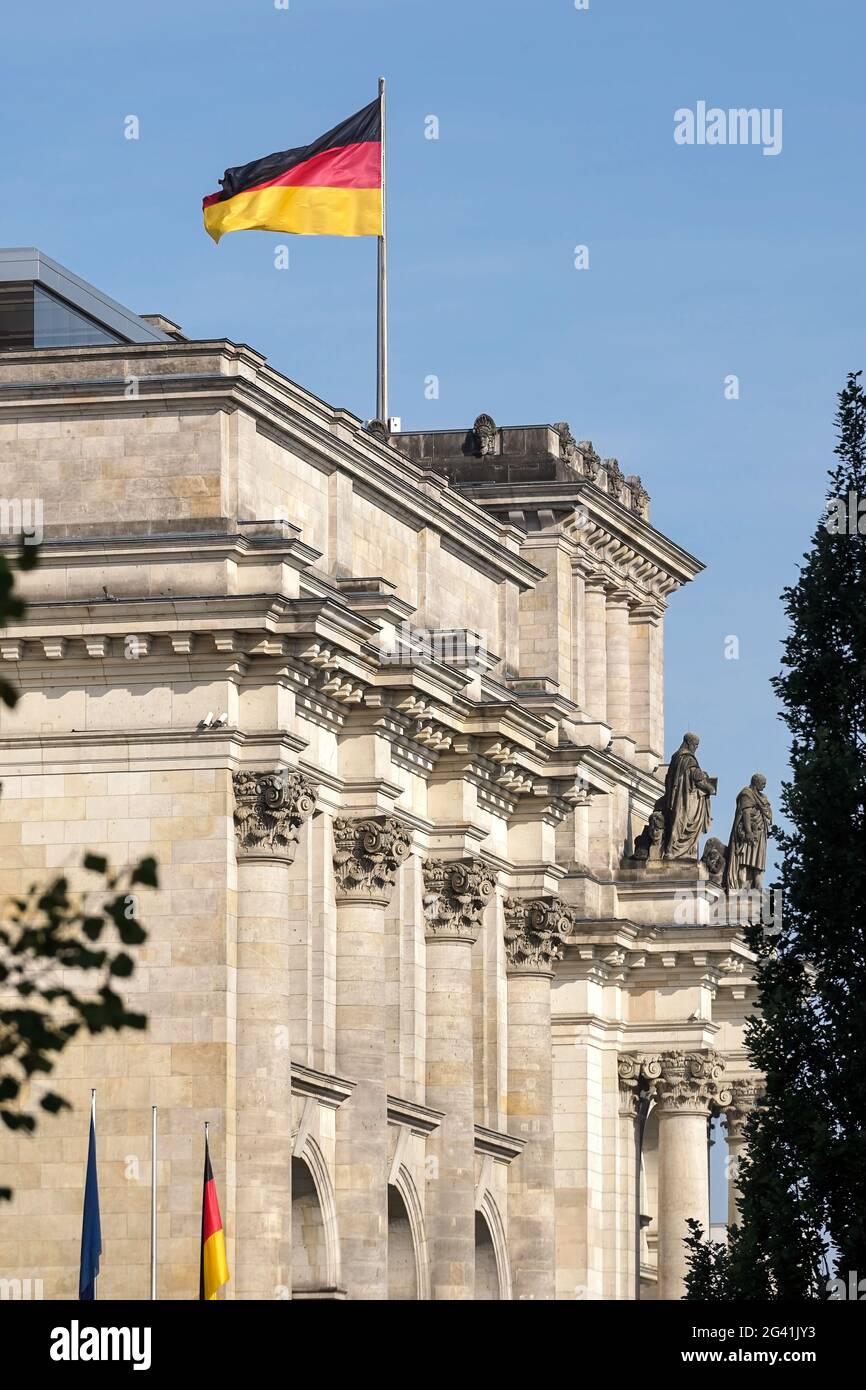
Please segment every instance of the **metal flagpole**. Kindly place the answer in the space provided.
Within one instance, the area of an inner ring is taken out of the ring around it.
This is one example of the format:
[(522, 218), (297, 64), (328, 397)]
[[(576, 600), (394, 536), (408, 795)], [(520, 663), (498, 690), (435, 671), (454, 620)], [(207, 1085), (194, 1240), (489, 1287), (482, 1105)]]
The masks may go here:
[(150, 1296), (151, 1300), (157, 1300), (157, 1146), (157, 1105), (152, 1105), (151, 1158), (151, 1265)]
[(382, 232), (378, 239), (378, 307), (377, 330), (377, 418), (388, 427), (388, 294), (387, 271), (387, 201), (386, 116), (385, 77), (379, 77), (379, 93), (381, 120), (381, 183), (382, 205)]
[[(94, 1140), (94, 1147), (95, 1145), (96, 1121), (96, 1088), (91, 1088), (91, 1123), (93, 1128)], [(95, 1276), (93, 1289), (94, 1297), (95, 1302), (98, 1296), (98, 1276)]]

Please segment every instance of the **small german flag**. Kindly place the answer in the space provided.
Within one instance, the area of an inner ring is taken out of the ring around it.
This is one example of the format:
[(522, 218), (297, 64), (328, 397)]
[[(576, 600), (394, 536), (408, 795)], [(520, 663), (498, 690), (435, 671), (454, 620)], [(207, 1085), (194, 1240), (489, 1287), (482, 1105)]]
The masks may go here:
[(203, 1188), (199, 1300), (216, 1300), (218, 1290), (230, 1279), (226, 1256), (224, 1232), (218, 1202), (216, 1187), (209, 1156), (208, 1138), (206, 1132)]
[(308, 146), (275, 153), (248, 164), (227, 169), (221, 181), (221, 191), (203, 198), (204, 227), (216, 242), (227, 232), (256, 229), (286, 232), (299, 235), (378, 236), (383, 232), (382, 170), (382, 102), (380, 97)]

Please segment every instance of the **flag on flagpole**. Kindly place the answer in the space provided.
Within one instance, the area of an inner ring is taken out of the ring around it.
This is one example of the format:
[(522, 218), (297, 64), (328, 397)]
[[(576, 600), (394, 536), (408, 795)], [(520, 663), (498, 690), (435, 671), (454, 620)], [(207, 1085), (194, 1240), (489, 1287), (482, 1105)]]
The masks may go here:
[(209, 1154), (208, 1138), (206, 1126), (202, 1211), (200, 1277), (199, 1300), (216, 1300), (218, 1290), (230, 1279), (226, 1256), (224, 1232)]
[(96, 1280), (99, 1272), (102, 1247), (96, 1155), (95, 1106), (95, 1091), (91, 1099), (91, 1113), (83, 1214), (80, 1260), (79, 1289), (79, 1301), (93, 1301), (96, 1297)]
[(224, 233), (242, 230), (270, 230), (302, 235), (383, 236), (383, 212), (382, 101), (380, 97), (307, 146), (282, 151), (225, 171), (220, 190), (203, 199), (204, 227), (216, 243)]

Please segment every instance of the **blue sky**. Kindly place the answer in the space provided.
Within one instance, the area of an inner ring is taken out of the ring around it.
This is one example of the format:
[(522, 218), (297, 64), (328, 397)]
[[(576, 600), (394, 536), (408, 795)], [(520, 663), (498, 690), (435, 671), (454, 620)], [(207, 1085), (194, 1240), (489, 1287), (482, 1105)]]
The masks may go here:
[[(784, 621), (777, 595), (794, 574), (820, 508), (832, 444), (835, 395), (849, 369), (863, 366), (863, 55), (866, 13), (858, 0), (818, 4), (741, 0), (710, 6), (684, 0), (591, 0), (588, 12), (568, 0), (414, 0), (291, 0), (287, 11), (268, 0), (65, 4), (47, 0), (4, 13), (2, 245), (34, 244), (140, 312), (162, 310), (193, 336), (226, 336), (254, 344), (281, 370), (335, 404), (368, 416), (373, 411), (375, 243), (290, 237), (290, 270), (274, 270), (275, 234), (239, 234), (214, 247), (201, 228), (200, 201), (228, 166), (311, 139), (374, 97), (379, 72), (389, 77), (392, 336), (392, 409), (408, 428), (463, 425), (484, 409), (505, 424), (569, 419), (573, 432), (645, 479), (656, 524), (708, 564), (707, 572), (671, 602), (667, 640), (667, 754), (687, 727), (701, 733), (703, 766), (721, 778), (714, 831), (727, 839), (735, 794), (757, 767), (767, 772), (774, 807), (785, 766), (785, 737), (767, 681), (776, 668)], [(754, 147), (680, 147), (673, 140), (674, 111), (698, 103), (783, 109), (783, 148), (775, 158)], [(590, 270), (572, 266), (576, 244), (589, 246)], [(440, 399), (425, 400), (425, 377), (440, 376)], [(740, 399), (725, 400), (726, 375), (739, 376)], [(127, 115), (140, 119), (140, 139), (123, 139)], [(439, 141), (424, 139), (425, 117), (440, 121)], [(724, 659), (727, 636), (739, 638), (739, 660)]]

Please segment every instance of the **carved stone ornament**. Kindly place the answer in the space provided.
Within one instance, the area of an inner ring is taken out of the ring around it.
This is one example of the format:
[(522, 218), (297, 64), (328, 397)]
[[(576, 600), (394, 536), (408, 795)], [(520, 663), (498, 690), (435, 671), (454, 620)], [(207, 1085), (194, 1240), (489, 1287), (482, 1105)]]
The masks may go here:
[(335, 892), (337, 900), (354, 899), (372, 903), (387, 904), (393, 890), (397, 869), (409, 855), (411, 844), (409, 832), (403, 822), (394, 817), (383, 816), (366, 818), (336, 818), (334, 822), (334, 848)]
[(731, 1085), (724, 1082), (724, 1059), (714, 1052), (687, 1053), (672, 1051), (661, 1055), (658, 1059), (660, 1074), (656, 1084), (656, 1098), (660, 1111), (707, 1114), (711, 1107), (724, 1108), (731, 1103)]
[(574, 467), (578, 461), (578, 445), (567, 422), (560, 422), (554, 427), (559, 431), (560, 445), (560, 457)]
[(590, 440), (580, 441), (577, 447), (582, 458), (584, 475), (592, 482), (596, 482), (601, 464), (601, 459)]
[(241, 857), (259, 854), (270, 854), (293, 859), (299, 838), (300, 827), (315, 809), (316, 796), (314, 787), (298, 770), (287, 769), (271, 773), (243, 770), (233, 773), (234, 807), (234, 821), (238, 851)]
[(642, 1098), (646, 1100), (654, 1096), (656, 1083), (661, 1073), (661, 1066), (659, 1057), (647, 1057), (630, 1054), (622, 1054), (618, 1061), (618, 1071), (620, 1094), (620, 1113), (636, 1117), (638, 1110), (638, 1103)]
[(531, 900), (525, 900), (509, 897), (504, 902), (505, 926), (505, 946), (509, 971), (525, 971), (550, 972), (555, 960), (562, 958), (561, 940), (570, 933), (574, 921), (569, 907), (558, 897), (544, 897)]
[(481, 859), (476, 857), (457, 861), (426, 859), (423, 865), (423, 906), (428, 940), (444, 937), (474, 941), (479, 934), (482, 913), (493, 894), (495, 883), (495, 872)]
[(604, 460), (604, 466), (607, 476), (607, 491), (616, 500), (620, 501), (625, 483), (625, 477), (621, 470), (617, 459), (613, 458)]
[(704, 865), (710, 882), (721, 887), (724, 872), (727, 852), (727, 847), (717, 837), (709, 837), (706, 841), (700, 862)]
[(495, 450), (496, 435), (497, 429), (495, 422), (489, 414), (480, 414), (474, 422), (473, 431), (475, 446), (477, 454), (482, 457), (493, 454)]
[(649, 495), (643, 486), (641, 478), (637, 475), (630, 475), (626, 480), (630, 490), (631, 500), (631, 508), (634, 513), (642, 518), (646, 517), (649, 500)]
[(726, 1122), (728, 1138), (732, 1140), (740, 1140), (744, 1138), (744, 1128), (750, 1114), (759, 1104), (764, 1091), (763, 1085), (756, 1079), (746, 1078), (731, 1082), (732, 1100), (726, 1111)]
[(383, 421), (379, 419), (372, 419), (367, 424), (366, 429), (368, 433), (380, 442), (388, 444), (390, 440), (390, 433), (387, 424)]

